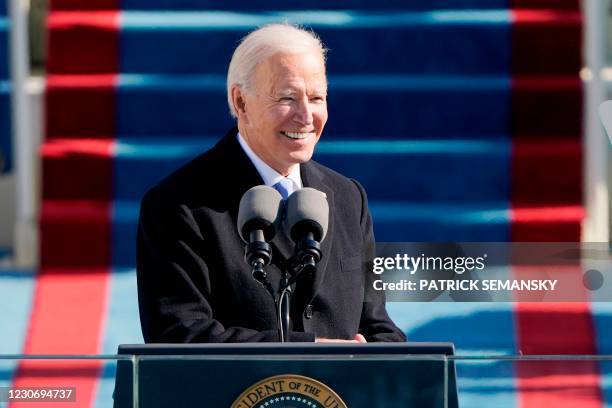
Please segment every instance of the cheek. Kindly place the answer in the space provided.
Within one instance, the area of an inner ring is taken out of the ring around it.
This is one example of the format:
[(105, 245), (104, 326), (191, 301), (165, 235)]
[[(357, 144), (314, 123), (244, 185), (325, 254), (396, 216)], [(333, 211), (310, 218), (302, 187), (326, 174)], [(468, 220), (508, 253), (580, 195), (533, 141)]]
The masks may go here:
[(268, 123), (275, 127), (282, 127), (283, 124), (290, 120), (291, 116), (291, 108), (287, 106), (279, 106), (274, 108), (267, 111), (266, 115)]
[(328, 117), (328, 113), (326, 107), (325, 107), (315, 113), (315, 120), (318, 126), (318, 127), (323, 128), (326, 122)]

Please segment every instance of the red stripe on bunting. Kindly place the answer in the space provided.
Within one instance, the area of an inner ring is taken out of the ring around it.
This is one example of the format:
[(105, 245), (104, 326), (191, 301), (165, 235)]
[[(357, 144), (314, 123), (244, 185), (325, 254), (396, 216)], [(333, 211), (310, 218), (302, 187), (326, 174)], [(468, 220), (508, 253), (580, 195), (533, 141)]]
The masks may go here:
[(582, 204), (582, 151), (580, 138), (561, 138), (549, 137), (531, 138), (514, 135), (511, 160), (512, 175), (511, 192), (512, 201), (511, 220), (511, 240), (520, 242), (539, 241), (579, 241), (581, 225), (584, 215)]
[(44, 144), (41, 150), (42, 159), (43, 199), (48, 200), (85, 200), (108, 201), (112, 200), (113, 188), (111, 181), (113, 177), (112, 159), (114, 142), (109, 139), (66, 139), (56, 138)]
[(511, 0), (511, 9), (520, 9), (524, 8), (535, 9), (543, 9), (566, 10), (580, 10), (580, 0)]
[[(511, 240), (516, 241), (579, 241), (581, 224), (584, 214), (582, 203), (582, 84), (578, 75), (582, 65), (582, 16), (575, 0), (533, 1), (514, 0), (512, 14), (512, 66), (511, 129), (513, 144), (511, 164), (511, 205), (512, 211)], [(512, 268), (515, 279), (531, 279), (545, 268), (553, 268), (576, 282), (571, 289), (573, 303), (550, 303), (516, 302), (516, 314), (517, 346), (522, 354), (596, 354), (595, 336), (588, 295), (582, 284), (582, 268), (578, 260), (575, 265), (564, 266), (562, 271), (556, 265), (536, 266), (519, 266)], [(519, 407), (578, 407), (599, 408), (603, 404), (597, 363), (586, 361), (559, 361), (521, 361), (516, 366)]]
[[(550, 137), (559, 139), (568, 138), (579, 140), (582, 130), (582, 84), (577, 71), (572, 74), (513, 75), (511, 82), (511, 131), (513, 139), (526, 139), (539, 140)], [(550, 142), (547, 146), (555, 146)]]
[[(34, 303), (24, 353), (31, 354), (95, 355), (100, 353), (111, 273), (111, 238), (112, 160), (116, 123), (116, 90), (119, 61), (119, 13), (117, 0), (53, 0), (47, 21), (48, 37), (48, 71), (45, 109), (46, 127), (46, 141), (41, 150), (43, 162), (43, 199), (40, 215), (40, 250), (41, 268), (37, 278)], [(41, 407), (91, 407), (102, 367), (102, 361), (27, 361), (20, 364), (13, 384), (20, 387), (76, 387), (76, 402), (62, 403), (35, 403)]]
[[(30, 354), (77, 355), (98, 354), (101, 348), (103, 321), (109, 289), (109, 268), (90, 268), (76, 269), (60, 267), (58, 268), (42, 268), (37, 278), (34, 303), (24, 353)], [(57, 408), (63, 406), (77, 408), (83, 408), (92, 406), (96, 384), (102, 369), (102, 361), (80, 360), (28, 360), (20, 362), (13, 387), (75, 387), (77, 401), (64, 403), (52, 402), (47, 403), (37, 402), (36, 406), (42, 408)], [(18, 407), (23, 404), (14, 404), (10, 406)]]
[(44, 200), (41, 212), (40, 229), (41, 237), (40, 256), (43, 267), (51, 266), (56, 267), (107, 267), (111, 265), (111, 204), (105, 201), (85, 200)]
[(549, 9), (512, 9), (512, 63), (511, 70), (514, 75), (521, 74), (571, 74), (576, 75), (582, 67), (582, 16), (579, 10), (564, 10), (548, 8)]
[[(585, 301), (572, 303), (516, 303), (516, 325), (518, 334), (517, 345), (523, 354), (581, 354), (592, 355), (597, 353), (593, 335), (594, 331), (593, 322), (590, 312), (590, 307), (585, 293)], [(596, 361), (557, 360), (551, 361), (526, 361), (517, 363), (515, 368), (519, 393), (520, 408), (556, 407), (563, 408), (599, 408), (603, 406), (603, 398), (600, 381), (599, 365)], [(576, 275), (577, 282), (581, 280), (582, 272), (579, 266), (564, 273)], [(534, 275), (520, 269), (514, 271), (514, 277), (518, 279)], [(583, 286), (577, 284), (576, 291)]]
[(85, 1), (81, 0), (50, 0), (50, 10), (99, 10), (103, 9), (112, 10), (119, 10), (119, 0), (89, 0)]
[[(543, 214), (549, 215), (555, 208), (559, 208), (560, 214), (566, 220), (568, 211), (572, 211), (576, 216), (580, 216), (580, 211), (569, 209), (573, 207), (581, 207), (582, 197), (582, 147), (580, 138), (557, 138), (553, 137), (525, 138), (515, 135), (513, 140), (511, 169), (514, 182), (511, 195), (516, 208), (529, 207), (540, 205), (544, 208)], [(581, 236), (575, 235), (572, 239), (577, 240)], [(523, 213), (516, 213), (523, 218)], [(575, 220), (580, 222), (580, 217)]]
[(54, 138), (113, 138), (116, 132), (116, 91), (118, 78), (117, 74), (99, 74), (95, 75), (51, 75), (47, 77), (46, 110), (46, 128), (47, 140)]
[(50, 13), (47, 18), (47, 30), (49, 38), (47, 69), (50, 74), (65, 73), (111, 73), (118, 72), (119, 34), (119, 11), (55, 11)]

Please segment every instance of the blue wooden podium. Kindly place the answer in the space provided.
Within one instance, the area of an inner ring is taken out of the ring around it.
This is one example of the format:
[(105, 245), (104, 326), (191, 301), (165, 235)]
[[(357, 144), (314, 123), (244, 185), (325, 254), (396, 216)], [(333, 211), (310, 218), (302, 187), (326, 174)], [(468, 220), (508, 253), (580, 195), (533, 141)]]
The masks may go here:
[(315, 407), (385, 408), (406, 407), (458, 407), (454, 362), (445, 359), (455, 351), (451, 343), (360, 344), (356, 345), (297, 343), (281, 344), (267, 343), (263, 344), (171, 344), (125, 345), (119, 347), (119, 355), (133, 356), (132, 360), (118, 361), (114, 399), (116, 408), (132, 407), (136, 398), (140, 408), (174, 407), (252, 408)]

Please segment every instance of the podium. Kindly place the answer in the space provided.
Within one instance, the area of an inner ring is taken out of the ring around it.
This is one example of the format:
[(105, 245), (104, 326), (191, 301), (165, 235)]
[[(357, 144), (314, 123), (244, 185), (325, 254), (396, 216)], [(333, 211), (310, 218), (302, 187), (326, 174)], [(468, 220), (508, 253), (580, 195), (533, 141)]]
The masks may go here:
[(114, 408), (124, 408), (136, 406), (142, 408), (177, 407), (250, 408), (316, 407), (335, 408), (458, 407), (454, 361), (446, 359), (455, 352), (452, 343), (378, 343), (351, 345), (335, 344), (325, 345), (309, 343), (251, 343), (246, 344), (168, 344), (120, 345), (118, 354), (133, 358), (118, 362), (114, 398)]

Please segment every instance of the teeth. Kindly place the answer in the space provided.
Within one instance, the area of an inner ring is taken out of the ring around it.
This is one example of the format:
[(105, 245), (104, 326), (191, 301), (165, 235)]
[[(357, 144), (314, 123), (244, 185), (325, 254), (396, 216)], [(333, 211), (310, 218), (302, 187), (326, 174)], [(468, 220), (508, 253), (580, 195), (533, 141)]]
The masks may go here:
[(303, 139), (307, 137), (310, 133), (306, 133), (290, 132), (283, 132), (283, 134), (293, 139)]

